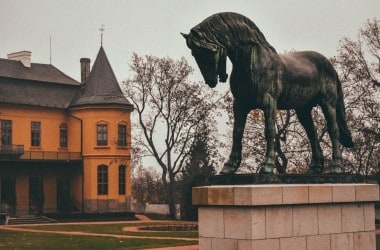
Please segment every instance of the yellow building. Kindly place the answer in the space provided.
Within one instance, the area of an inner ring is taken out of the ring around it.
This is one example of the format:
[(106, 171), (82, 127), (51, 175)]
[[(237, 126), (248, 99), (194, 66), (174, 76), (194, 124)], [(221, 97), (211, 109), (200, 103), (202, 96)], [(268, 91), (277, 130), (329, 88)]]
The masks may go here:
[(120, 212), (129, 211), (129, 200), (131, 196), (131, 165), (130, 161), (131, 129), (130, 117), (133, 107), (123, 94), (102, 46), (90, 72), (90, 61), (87, 57), (80, 60), (81, 82), (76, 81), (63, 73), (52, 65), (31, 63), (31, 52), (25, 51), (9, 54), (7, 59), (0, 59), (0, 212), (14, 215), (68, 212)]

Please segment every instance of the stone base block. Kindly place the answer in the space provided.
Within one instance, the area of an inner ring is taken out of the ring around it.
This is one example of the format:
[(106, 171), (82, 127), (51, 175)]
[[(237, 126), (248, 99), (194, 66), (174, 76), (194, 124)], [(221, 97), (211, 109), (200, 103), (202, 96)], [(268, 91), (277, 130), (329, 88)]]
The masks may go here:
[(111, 199), (102, 200), (98, 199), (88, 199), (84, 201), (84, 211), (82, 212), (91, 213), (98, 213), (119, 212), (126, 212), (130, 211), (130, 207), (128, 203), (129, 202), (120, 202), (119, 200)]
[(376, 249), (374, 201), (379, 200), (379, 186), (374, 184), (297, 184), (291, 185), (273, 184), (271, 185), (246, 185), (198, 187), (193, 189), (193, 205), (199, 205), (199, 246), (201, 250), (216, 249), (262, 249), (278, 250), (293, 249), (302, 250), (321, 249), (325, 250), (342, 249), (359, 249), (372, 250)]

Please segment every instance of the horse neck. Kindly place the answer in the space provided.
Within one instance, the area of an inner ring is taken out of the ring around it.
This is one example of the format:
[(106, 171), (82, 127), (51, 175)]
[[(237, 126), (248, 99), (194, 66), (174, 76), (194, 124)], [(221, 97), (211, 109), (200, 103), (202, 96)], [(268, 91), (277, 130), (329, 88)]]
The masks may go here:
[(259, 57), (269, 57), (274, 60), (278, 60), (279, 56), (276, 51), (275, 51), (271, 48), (257, 44), (253, 45), (248, 44), (243, 46), (235, 47), (230, 46), (232, 47), (227, 48), (227, 55), (230, 59), (233, 65), (236, 66), (246, 62), (246, 60), (251, 61), (252, 51), (252, 49), (256, 49), (256, 55)]

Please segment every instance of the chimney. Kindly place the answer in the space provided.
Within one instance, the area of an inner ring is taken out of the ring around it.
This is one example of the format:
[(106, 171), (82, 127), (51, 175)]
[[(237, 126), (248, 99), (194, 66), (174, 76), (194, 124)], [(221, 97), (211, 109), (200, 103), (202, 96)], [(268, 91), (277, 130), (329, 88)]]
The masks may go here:
[(90, 73), (90, 59), (88, 58), (82, 58), (80, 59), (81, 75), (81, 83), (84, 84), (87, 80)]
[(16, 52), (8, 54), (7, 56), (9, 60), (21, 61), (21, 62), (24, 66), (25, 67), (31, 67), (31, 52), (29, 51), (19, 51), (21, 52)]

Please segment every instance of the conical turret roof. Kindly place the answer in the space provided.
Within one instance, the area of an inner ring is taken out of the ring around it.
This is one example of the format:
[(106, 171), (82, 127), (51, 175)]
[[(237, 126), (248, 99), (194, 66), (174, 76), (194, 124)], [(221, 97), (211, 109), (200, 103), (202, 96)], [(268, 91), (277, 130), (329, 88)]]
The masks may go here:
[(82, 87), (82, 88), (73, 100), (70, 106), (73, 107), (79, 106), (96, 105), (124, 105), (132, 109), (133, 107), (123, 94), (110, 64), (104, 50), (102, 46), (101, 46), (89, 76), (86, 82)]

